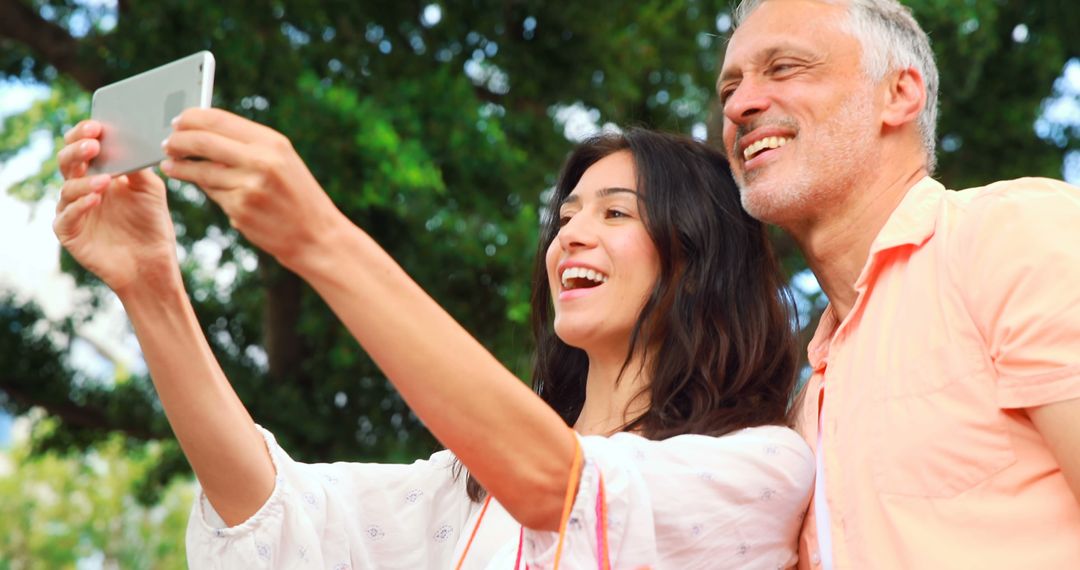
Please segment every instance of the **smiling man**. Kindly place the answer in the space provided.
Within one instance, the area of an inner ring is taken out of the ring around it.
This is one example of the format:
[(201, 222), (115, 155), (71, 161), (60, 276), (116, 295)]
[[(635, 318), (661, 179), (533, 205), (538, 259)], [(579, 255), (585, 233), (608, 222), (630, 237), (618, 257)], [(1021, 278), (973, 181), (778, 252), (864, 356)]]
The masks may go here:
[(717, 86), (724, 110), (723, 140), (747, 211), (794, 236), (830, 301), (808, 350), (813, 373), (802, 398), (799, 429), (818, 453), (818, 479), (800, 543), (800, 566), (819, 568), (1066, 568), (1080, 562), (1080, 190), (1058, 181), (1027, 178), (959, 192), (948, 191), (933, 178), (938, 77), (928, 39), (905, 7), (892, 0), (762, 0), (742, 2)]

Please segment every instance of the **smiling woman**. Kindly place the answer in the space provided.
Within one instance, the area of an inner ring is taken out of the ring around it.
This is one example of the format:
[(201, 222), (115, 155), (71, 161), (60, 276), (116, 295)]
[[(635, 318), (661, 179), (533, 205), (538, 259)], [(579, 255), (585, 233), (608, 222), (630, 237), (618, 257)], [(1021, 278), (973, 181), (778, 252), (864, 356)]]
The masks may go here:
[(214, 359), (193, 315), (176, 263), (174, 237), (161, 180), (146, 170), (117, 178), (86, 177), (87, 164), (99, 151), (100, 124), (84, 121), (71, 132), (58, 158), (65, 182), (55, 228), (65, 248), (117, 292), (131, 317), (167, 416), (203, 488), (188, 529), (188, 560), (193, 568), (223, 567), (444, 568), (454, 565), (471, 568), (642, 567), (778, 568), (795, 563), (795, 538), (813, 479), (813, 459), (803, 440), (787, 427), (795, 358), (780, 278), (762, 227), (743, 212), (726, 162), (718, 152), (691, 140), (639, 130), (587, 140), (569, 157), (554, 194), (558, 210), (542, 232), (532, 301), (537, 350), (533, 394), (445, 312), (365, 233), (337, 210), (283, 135), (219, 110), (191, 110), (178, 117), (162, 168), (168, 175), (196, 183), (223, 208), (238, 230), (311, 284), (337, 314), (422, 420), (449, 450), (410, 465), (296, 463), (252, 420)]
[[(557, 386), (586, 386), (585, 376), (600, 365), (619, 381), (619, 390), (633, 395), (645, 409), (623, 417), (606, 415), (612, 423), (599, 431), (630, 430), (658, 439), (682, 433), (720, 434), (751, 425), (783, 423), (794, 365), (783, 288), (762, 225), (744, 212), (724, 157), (700, 142), (647, 131), (632, 130), (624, 134), (603, 136), (584, 142), (568, 160), (553, 199), (560, 213), (542, 230), (547, 259), (538, 261), (533, 297), (533, 325), (538, 344), (538, 365), (533, 378), (539, 392), (568, 422), (587, 420), (592, 414), (581, 410), (588, 400), (562, 392)], [(623, 318), (618, 342), (600, 352), (610, 361), (601, 363), (589, 353), (588, 366), (581, 366), (582, 346), (574, 341), (578, 328), (606, 325)], [(575, 267), (597, 268), (607, 280), (604, 285), (575, 296), (560, 281)]]

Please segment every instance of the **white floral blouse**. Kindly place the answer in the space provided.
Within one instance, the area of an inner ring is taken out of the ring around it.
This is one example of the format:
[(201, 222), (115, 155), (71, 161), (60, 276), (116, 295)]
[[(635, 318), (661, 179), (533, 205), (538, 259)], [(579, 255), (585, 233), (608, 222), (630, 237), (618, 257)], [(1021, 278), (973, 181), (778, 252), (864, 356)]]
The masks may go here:
[[(604, 483), (611, 568), (694, 569), (785, 569), (796, 563), (796, 539), (813, 485), (815, 459), (803, 439), (789, 428), (762, 425), (719, 437), (684, 435), (656, 442), (628, 433), (580, 437), (585, 462), (565, 541), (560, 568), (597, 569), (597, 502), (600, 473)], [(200, 491), (187, 530), (187, 556), (192, 569), (454, 569), (482, 507), (467, 498), (464, 475), (454, 477), (452, 453), (443, 451), (409, 465), (344, 463), (306, 464), (295, 462), (278, 446), (271, 433), (263, 431), (277, 472), (275, 488), (267, 501), (249, 520), (228, 529)], [(514, 570), (521, 543), (520, 569), (551, 569), (558, 533), (524, 530), (493, 500), (462, 568)]]

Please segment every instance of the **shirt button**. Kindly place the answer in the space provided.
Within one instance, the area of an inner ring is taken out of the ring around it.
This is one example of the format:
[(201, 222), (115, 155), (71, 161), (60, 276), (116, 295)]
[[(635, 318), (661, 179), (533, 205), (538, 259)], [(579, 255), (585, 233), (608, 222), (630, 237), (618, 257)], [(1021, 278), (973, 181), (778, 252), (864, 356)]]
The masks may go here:
[(811, 554), (811, 560), (812, 564), (817, 565), (821, 564), (820, 563), (820, 557), (819, 555), (816, 551)]

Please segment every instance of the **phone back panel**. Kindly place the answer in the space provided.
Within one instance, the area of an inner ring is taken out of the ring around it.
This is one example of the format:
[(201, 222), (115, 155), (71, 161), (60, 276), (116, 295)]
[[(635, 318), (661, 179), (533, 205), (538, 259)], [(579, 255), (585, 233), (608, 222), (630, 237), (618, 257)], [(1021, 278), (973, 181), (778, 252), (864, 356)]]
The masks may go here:
[(209, 107), (213, 86), (215, 60), (210, 52), (202, 51), (98, 89), (92, 97), (91, 118), (102, 123), (104, 128), (101, 140), (101, 153), (91, 162), (89, 170), (91, 174), (105, 173), (115, 175), (132, 172), (155, 164), (166, 158), (160, 144), (172, 131), (171, 120), (185, 109), (193, 107)]

